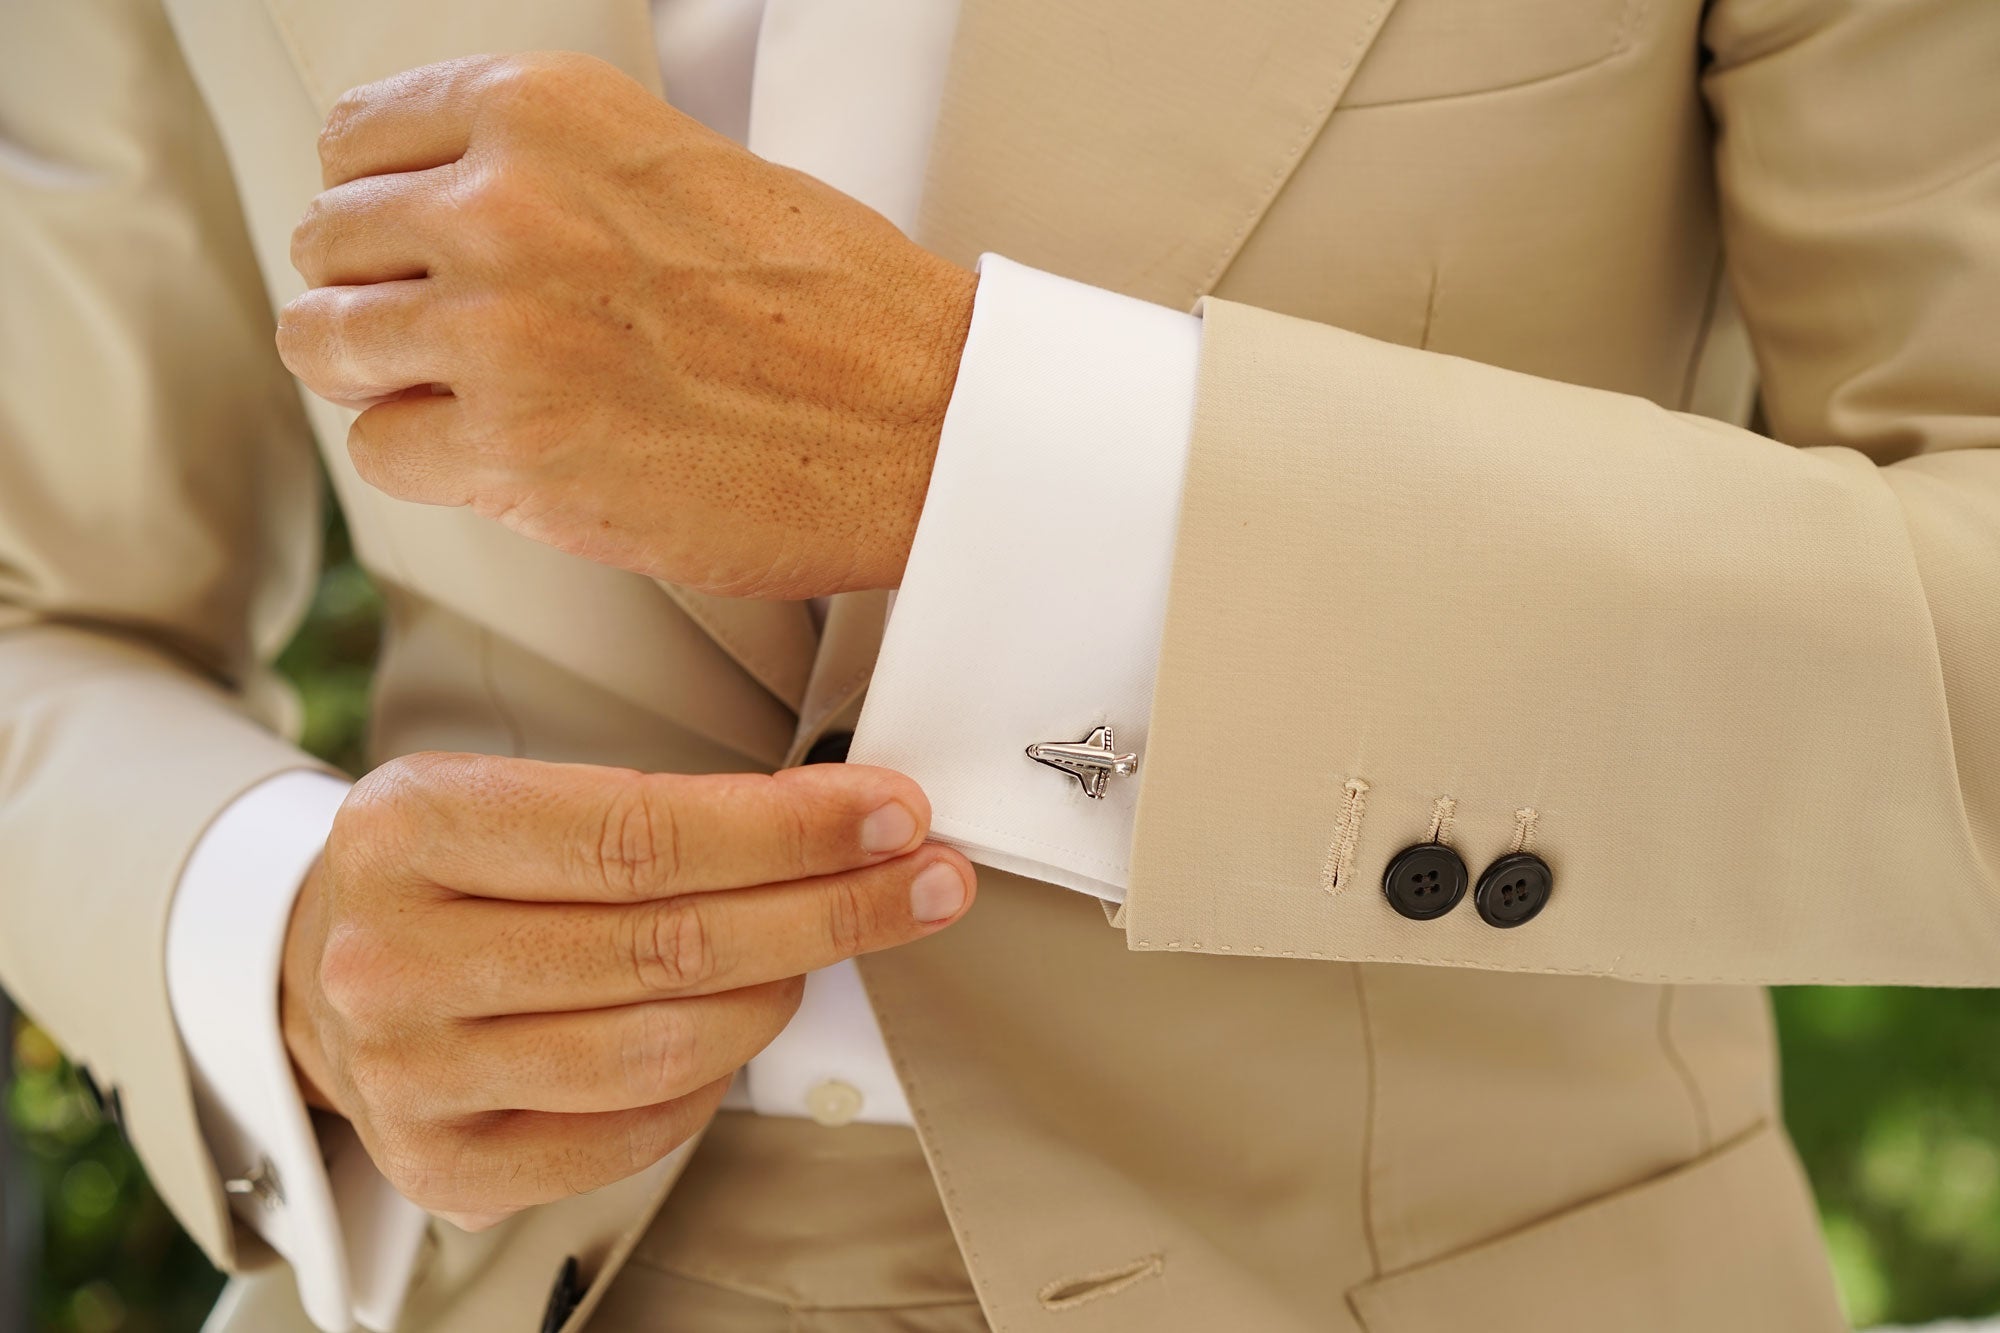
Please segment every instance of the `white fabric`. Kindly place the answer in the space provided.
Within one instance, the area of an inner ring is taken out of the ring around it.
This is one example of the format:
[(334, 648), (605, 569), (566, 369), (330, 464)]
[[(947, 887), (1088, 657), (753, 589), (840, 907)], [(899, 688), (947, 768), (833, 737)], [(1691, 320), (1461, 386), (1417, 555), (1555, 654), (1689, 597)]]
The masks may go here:
[[(392, 1327), (421, 1237), (423, 1215), (389, 1192), (362, 1152), (358, 1182), (352, 1161), (334, 1161), (334, 1178), (350, 1185), (343, 1198), (320, 1158), (320, 1147), (292, 1074), (278, 1022), (278, 982), (285, 935), (296, 891), (324, 843), (348, 784), (317, 771), (297, 771), (272, 777), (240, 797), (214, 821), (189, 858), (169, 917), (166, 956), (170, 1002), (189, 1059), (204, 1138), (224, 1177), (244, 1178), (268, 1160), (283, 1198), (267, 1203), (248, 1195), (231, 1196), (234, 1212), (294, 1266), (305, 1311), (325, 1329), (345, 1329), (353, 1318), (381, 1331)], [(350, 1282), (347, 1258), (337, 1238), (346, 1215), (369, 1217), (379, 1241), (365, 1254), (365, 1287)]]
[[(955, 0), (766, 0), (751, 82), (747, 147), (768, 159), (817, 177), (877, 210), (906, 232), (913, 229), (957, 17)], [(724, 1103), (769, 1114), (807, 1115), (807, 1094), (822, 1081), (838, 1078), (864, 1094), (858, 1120), (910, 1124), (910, 1113), (853, 962), (847, 962), (809, 977), (800, 1010), (788, 1027), (744, 1070)], [(669, 101), (675, 98), (672, 68), (662, 67)]]
[(755, 65), (747, 147), (761, 156), (819, 178), (882, 213), (906, 233), (914, 230), (957, 21), (957, 0), (766, 0)]
[(801, 1007), (781, 1034), (747, 1066), (733, 1089), (743, 1088), (742, 1106), (765, 1115), (809, 1116), (812, 1090), (828, 1082), (846, 1083), (862, 1095), (855, 1119), (866, 1122), (909, 1125), (913, 1123), (907, 1100), (895, 1072), (857, 969), (850, 963), (808, 974)]
[(750, 88), (758, 53), (760, 27), (764, 19), (765, 0), (652, 0), (652, 25), (665, 94), (671, 105), (738, 143), (747, 143), (751, 113)]
[(893, 768), (915, 777), (933, 803), (932, 837), (962, 848), (975, 860), (1120, 902), (1127, 884), (1138, 779), (1112, 776), (1101, 799), (1089, 799), (1074, 778), (1025, 756), (1028, 743), (1081, 741), (1097, 726), (1111, 724), (1117, 748), (1144, 756), (1194, 402), (1201, 329), (1198, 317), (1082, 285), (987, 254), (983, 261), (972, 324), (919, 527), (850, 753), (850, 760)]
[[(1096, 723), (1113, 722), (1121, 749), (1143, 751), (1195, 382), (1198, 320), (987, 257), (970, 337), (943, 432), (931, 492), (852, 757), (903, 768), (930, 791), (939, 835), (980, 860), (1114, 899), (1123, 897), (1136, 780), (1114, 779), (1105, 802), (1085, 802), (1071, 780), (1024, 758), (1030, 741), (1079, 739)], [(237, 1213), (292, 1263), (306, 1313), (324, 1330), (394, 1327), (427, 1219), (390, 1189), (347, 1126), (328, 1122), (316, 1140), (278, 1031), (277, 978), (291, 905), (346, 789), (337, 779), (307, 772), (277, 776), (237, 800), (205, 833), (183, 875), (169, 927), (168, 981), (211, 1152), (227, 1176), (269, 1158), (285, 1190), (275, 1205), (236, 1198)], [(913, 229), (958, 10), (949, 0), (652, 0), (664, 82), (670, 101), (772, 160), (809, 172)], [(852, 963), (810, 976), (799, 1015), (731, 1088), (731, 1101), (766, 1114), (809, 1115), (812, 1090), (835, 1081), (862, 1094), (857, 1120), (908, 1124), (911, 1115)]]

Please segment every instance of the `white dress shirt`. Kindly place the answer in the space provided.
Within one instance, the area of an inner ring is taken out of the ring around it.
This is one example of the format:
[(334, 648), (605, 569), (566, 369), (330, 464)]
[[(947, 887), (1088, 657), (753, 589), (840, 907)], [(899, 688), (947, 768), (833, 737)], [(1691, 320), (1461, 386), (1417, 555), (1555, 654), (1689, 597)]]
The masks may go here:
[[(1124, 895), (1138, 779), (1113, 778), (1103, 800), (1087, 800), (1075, 780), (1024, 756), (1032, 741), (1074, 741), (1110, 723), (1120, 749), (1143, 754), (1194, 400), (1199, 320), (987, 256), (925, 507), (850, 758), (908, 772), (932, 798), (935, 835), (982, 861), (1116, 901)], [(323, 843), (346, 784), (304, 770), (267, 780), (226, 809), (203, 836), (184, 871), (168, 927), (169, 992), (192, 1071), (205, 1137), (221, 1171), (236, 1182), (235, 1211), (293, 1265), (305, 1311), (324, 1330), (394, 1325), (428, 1218), (393, 1192), (344, 1124), (311, 1121), (291, 1074), (274, 1003), (284, 935), (296, 889)], [(957, 5), (931, 0), (653, 0), (654, 26), (669, 100), (767, 158), (809, 172), (913, 229), (947, 68)], [(732, 1087), (733, 1103), (764, 1113), (908, 1123), (910, 1114), (852, 963), (812, 975), (798, 1016)]]

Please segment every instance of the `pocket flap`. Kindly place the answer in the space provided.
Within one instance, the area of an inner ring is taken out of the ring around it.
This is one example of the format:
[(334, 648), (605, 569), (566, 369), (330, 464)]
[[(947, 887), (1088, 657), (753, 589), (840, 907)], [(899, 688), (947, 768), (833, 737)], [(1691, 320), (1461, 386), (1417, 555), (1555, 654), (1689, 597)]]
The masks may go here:
[(1351, 1307), (1367, 1333), (1596, 1333), (1844, 1333), (1848, 1326), (1839, 1305), (1808, 1192), (1788, 1142), (1766, 1124), (1680, 1168), (1436, 1261), (1379, 1279), (1349, 1291)]

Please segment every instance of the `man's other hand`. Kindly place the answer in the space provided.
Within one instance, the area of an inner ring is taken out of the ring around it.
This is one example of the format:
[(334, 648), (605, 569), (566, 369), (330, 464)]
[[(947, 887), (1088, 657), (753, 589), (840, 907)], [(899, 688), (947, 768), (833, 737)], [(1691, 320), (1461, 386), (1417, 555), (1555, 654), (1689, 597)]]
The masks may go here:
[(958, 852), (925, 843), (929, 802), (910, 779), (881, 768), (824, 764), (765, 775), (683, 776), (470, 755), (426, 754), (387, 763), (352, 789), (296, 907), (285, 947), (281, 990), (284, 1036), (309, 1100), (348, 1117), (391, 1184), (422, 1207), (470, 1227), (633, 1175), (687, 1140), (716, 1109), (731, 1075), (778, 1034), (798, 1007), (805, 973), (863, 953), (917, 940), (959, 919), (971, 901), (975, 874)]
[(318, 395), (363, 411), (349, 433), (349, 452), (364, 479), (399, 499), (471, 507), (534, 539), (589, 558), (719, 594), (800, 598), (900, 583), (970, 319), (975, 276), (915, 245), (879, 214), (807, 176), (766, 162), (677, 112), (604, 61), (562, 53), (464, 59), (425, 67), (347, 93), (333, 111), (319, 144), (326, 186), (294, 233), (293, 262), (312, 288), (282, 311), (277, 342), (287, 365)]

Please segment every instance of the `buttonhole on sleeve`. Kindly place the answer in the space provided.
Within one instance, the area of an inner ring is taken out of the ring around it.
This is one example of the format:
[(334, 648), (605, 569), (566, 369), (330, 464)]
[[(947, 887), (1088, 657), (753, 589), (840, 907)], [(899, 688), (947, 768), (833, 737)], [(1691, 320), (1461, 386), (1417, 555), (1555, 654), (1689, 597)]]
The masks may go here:
[(1053, 1312), (1072, 1309), (1098, 1299), (1116, 1294), (1140, 1282), (1160, 1275), (1164, 1268), (1164, 1254), (1154, 1253), (1113, 1268), (1048, 1283), (1037, 1294), (1043, 1307)]
[(1369, 785), (1365, 780), (1354, 778), (1344, 783), (1334, 836), (1322, 868), (1322, 888), (1329, 894), (1337, 894), (1345, 887), (1351, 876), (1361, 820), (1364, 813)]

